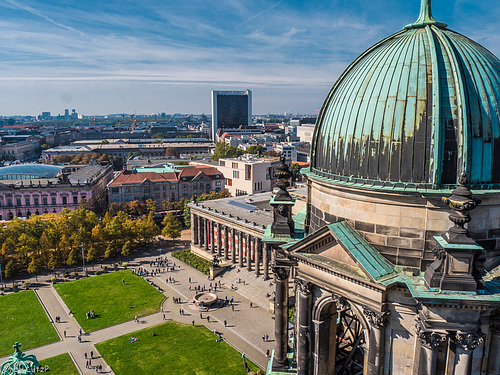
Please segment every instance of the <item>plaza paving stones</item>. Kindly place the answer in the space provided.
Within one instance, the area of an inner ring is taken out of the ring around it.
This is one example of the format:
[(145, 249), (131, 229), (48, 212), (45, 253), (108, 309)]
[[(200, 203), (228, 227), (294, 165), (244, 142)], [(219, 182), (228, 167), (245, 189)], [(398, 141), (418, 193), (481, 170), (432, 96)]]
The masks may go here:
[[(132, 268), (139, 266), (150, 269), (149, 262), (159, 256), (167, 256), (168, 260), (175, 262), (178, 266), (175, 272), (167, 272), (148, 278), (163, 289), (167, 298), (162, 305), (163, 311), (139, 318), (138, 323), (133, 320), (83, 335), (81, 344), (77, 339), (80, 328), (75, 319), (69, 314), (69, 310), (50, 284), (37, 288), (37, 292), (49, 315), (54, 322), (57, 315), (61, 317), (61, 323), (53, 323), (62, 341), (25, 351), (29, 354), (35, 354), (39, 360), (68, 352), (72, 355), (79, 369), (82, 374), (95, 374), (95, 368), (85, 369), (85, 353), (89, 354), (92, 349), (95, 358), (91, 366), (102, 365), (104, 373), (111, 371), (96, 349), (94, 344), (164, 322), (164, 320), (173, 320), (189, 324), (194, 323), (204, 325), (211, 330), (215, 329), (223, 334), (224, 339), (262, 368), (267, 366), (266, 350), (274, 347), (274, 321), (269, 310), (267, 295), (271, 295), (274, 289), (270, 280), (264, 281), (262, 277), (256, 278), (255, 274), (243, 270), (232, 269), (216, 280), (222, 282), (222, 289), (217, 291), (219, 298), (234, 297), (234, 312), (230, 305), (204, 313), (200, 320), (200, 313), (189, 308), (188, 303), (195, 293), (189, 286), (204, 285), (208, 287), (210, 282), (205, 275), (172, 257), (170, 253), (172, 249), (162, 246), (163, 250), (161, 254), (157, 250), (128, 260), (128, 266)], [(175, 283), (171, 283), (166, 280), (170, 276), (175, 278)], [(181, 298), (181, 304), (176, 304), (173, 297)], [(269, 341), (263, 341), (263, 335), (269, 335)], [(236, 279), (243, 279), (245, 283), (237, 283)], [(180, 307), (185, 311), (185, 315), (180, 315)], [(231, 291), (231, 284), (238, 289)], [(8, 358), (0, 358), (0, 363)], [(228, 321), (225, 328), (223, 321)], [(210, 322), (206, 319), (210, 315)]]

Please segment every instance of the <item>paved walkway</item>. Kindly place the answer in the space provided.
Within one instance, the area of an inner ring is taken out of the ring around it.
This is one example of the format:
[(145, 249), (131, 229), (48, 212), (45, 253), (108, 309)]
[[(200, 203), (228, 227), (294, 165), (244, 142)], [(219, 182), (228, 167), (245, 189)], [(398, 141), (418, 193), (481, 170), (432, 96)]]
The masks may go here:
[[(94, 345), (103, 341), (162, 323), (166, 320), (173, 320), (188, 324), (204, 325), (211, 330), (221, 332), (225, 340), (248, 357), (262, 368), (267, 366), (266, 350), (271, 350), (273, 346), (274, 321), (270, 312), (268, 298), (273, 292), (272, 282), (263, 280), (243, 269), (239, 271), (235, 267), (216, 280), (221, 282), (223, 288), (217, 290), (218, 297), (222, 299), (234, 297), (234, 309), (230, 305), (204, 313), (201, 319), (199, 311), (190, 308), (188, 302), (195, 294), (194, 287), (200, 285), (208, 288), (211, 281), (207, 280), (206, 276), (172, 257), (169, 252), (155, 250), (148, 253), (144, 253), (133, 259), (128, 260), (129, 267), (141, 267), (150, 269), (149, 262), (160, 256), (166, 256), (178, 266), (176, 271), (162, 273), (157, 277), (147, 278), (162, 288), (167, 298), (164, 302), (161, 312), (139, 318), (139, 323), (130, 321), (87, 334), (83, 332), (81, 344), (78, 340), (80, 327), (75, 319), (69, 315), (68, 308), (50, 284), (34, 289), (61, 339), (61, 341), (25, 351), (26, 353), (35, 354), (39, 360), (69, 352), (82, 374), (96, 374), (94, 365), (102, 365), (103, 372), (111, 373), (111, 369), (100, 356)], [(91, 360), (91, 369), (85, 366), (92, 350), (95, 358)], [(181, 304), (175, 304), (172, 297), (181, 298)], [(61, 316), (61, 322), (55, 323), (55, 316)], [(175, 283), (168, 282), (168, 277), (174, 277)], [(264, 335), (269, 335), (269, 341), (262, 340)], [(180, 309), (184, 310), (184, 314), (180, 315)], [(0, 363), (8, 358), (0, 358)], [(238, 278), (246, 282), (237, 282)], [(210, 323), (206, 318), (210, 315)], [(226, 320), (227, 326), (223, 326)]]

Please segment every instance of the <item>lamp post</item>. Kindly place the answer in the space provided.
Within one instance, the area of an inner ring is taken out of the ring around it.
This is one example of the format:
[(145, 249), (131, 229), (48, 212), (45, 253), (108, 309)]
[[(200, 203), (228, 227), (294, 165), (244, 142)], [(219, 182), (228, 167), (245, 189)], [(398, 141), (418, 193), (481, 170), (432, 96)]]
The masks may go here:
[(85, 273), (85, 263), (84, 248), (84, 244), (83, 242), (81, 243), (82, 253), (83, 269), (84, 275)]
[(4, 286), (2, 274), (1, 265), (1, 261), (0, 263), (0, 283), (3, 288)]

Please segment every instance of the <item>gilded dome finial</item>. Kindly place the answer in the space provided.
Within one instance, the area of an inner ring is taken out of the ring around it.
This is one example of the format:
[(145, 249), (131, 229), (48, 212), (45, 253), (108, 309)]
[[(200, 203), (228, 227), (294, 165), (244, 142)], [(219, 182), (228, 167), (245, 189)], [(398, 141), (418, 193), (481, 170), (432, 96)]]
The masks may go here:
[(422, 0), (421, 3), (420, 15), (416, 22), (405, 26), (405, 29), (421, 28), (430, 25), (434, 25), (441, 28), (446, 28), (447, 24), (435, 20), (432, 15), (431, 6), (431, 0)]

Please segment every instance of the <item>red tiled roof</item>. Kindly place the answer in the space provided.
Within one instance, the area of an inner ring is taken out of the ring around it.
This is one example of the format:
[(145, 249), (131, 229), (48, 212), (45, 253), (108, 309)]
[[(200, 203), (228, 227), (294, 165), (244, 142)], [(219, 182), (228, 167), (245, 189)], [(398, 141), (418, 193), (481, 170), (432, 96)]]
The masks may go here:
[(206, 166), (190, 166), (179, 169), (182, 171), (177, 173), (173, 172), (164, 173), (146, 172), (141, 172), (135, 173), (127, 170), (120, 172), (117, 176), (108, 186), (115, 186), (137, 184), (142, 184), (146, 179), (154, 183), (169, 182), (178, 182), (179, 180), (190, 181), (201, 173), (204, 174), (212, 180), (217, 179), (217, 174), (219, 179), (224, 179), (223, 174), (214, 167)]
[(123, 171), (108, 185), (113, 186), (118, 186), (126, 184), (141, 184), (147, 179), (153, 182), (177, 182), (177, 178), (176, 173), (172, 172), (166, 173), (160, 173), (148, 172), (134, 173), (130, 171)]

